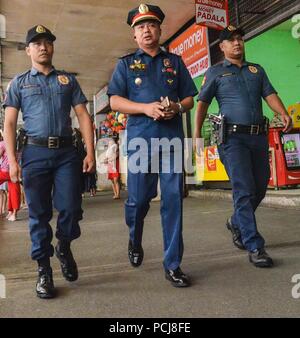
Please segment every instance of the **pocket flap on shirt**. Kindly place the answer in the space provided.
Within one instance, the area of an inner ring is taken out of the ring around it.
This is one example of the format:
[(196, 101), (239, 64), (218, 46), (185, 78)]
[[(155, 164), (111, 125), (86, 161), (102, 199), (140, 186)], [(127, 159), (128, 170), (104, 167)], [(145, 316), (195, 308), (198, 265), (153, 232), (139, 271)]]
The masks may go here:
[(34, 95), (41, 95), (42, 93), (41, 88), (38, 86), (33, 86), (35, 87), (31, 86), (33, 87), (26, 87), (22, 89), (22, 94), (23, 98)]

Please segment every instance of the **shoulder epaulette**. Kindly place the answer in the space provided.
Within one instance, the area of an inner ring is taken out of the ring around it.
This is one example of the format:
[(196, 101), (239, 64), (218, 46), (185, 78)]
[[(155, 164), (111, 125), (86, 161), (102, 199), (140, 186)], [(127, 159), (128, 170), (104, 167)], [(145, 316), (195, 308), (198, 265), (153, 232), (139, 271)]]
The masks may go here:
[(26, 71), (18, 74), (13, 78), (16, 79), (17, 78), (18, 79), (26, 75), (31, 72), (31, 69), (30, 69)]
[(129, 53), (124, 55), (118, 58), (121, 59), (131, 56), (135, 54), (135, 52), (131, 53)]

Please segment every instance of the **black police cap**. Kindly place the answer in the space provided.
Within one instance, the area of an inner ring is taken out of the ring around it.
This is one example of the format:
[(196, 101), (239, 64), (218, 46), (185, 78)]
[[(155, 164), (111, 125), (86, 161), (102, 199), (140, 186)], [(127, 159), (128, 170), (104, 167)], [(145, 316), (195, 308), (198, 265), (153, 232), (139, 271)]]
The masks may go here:
[(37, 25), (28, 30), (26, 38), (26, 43), (27, 45), (35, 39), (38, 38), (42, 37), (46, 37), (50, 39), (51, 41), (55, 41), (56, 39), (56, 38), (49, 29), (42, 25)]
[(140, 6), (133, 9), (128, 13), (127, 24), (131, 26), (132, 28), (136, 24), (142, 21), (149, 20), (153, 20), (157, 21), (161, 24), (163, 21), (165, 17), (165, 15), (159, 7), (157, 6), (146, 4), (141, 4)]
[(242, 36), (246, 35), (245, 34), (244, 30), (241, 28), (236, 28), (235, 26), (231, 25), (230, 25), (221, 31), (219, 38), (220, 42), (227, 40), (231, 38), (233, 34), (240, 34)]

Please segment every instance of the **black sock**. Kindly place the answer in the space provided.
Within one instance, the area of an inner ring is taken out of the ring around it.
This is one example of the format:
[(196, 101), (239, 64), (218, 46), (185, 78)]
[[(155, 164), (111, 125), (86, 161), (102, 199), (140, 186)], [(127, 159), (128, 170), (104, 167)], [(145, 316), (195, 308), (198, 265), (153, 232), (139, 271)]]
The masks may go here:
[(44, 257), (44, 258), (37, 260), (38, 264), (39, 267), (50, 268), (50, 257)]

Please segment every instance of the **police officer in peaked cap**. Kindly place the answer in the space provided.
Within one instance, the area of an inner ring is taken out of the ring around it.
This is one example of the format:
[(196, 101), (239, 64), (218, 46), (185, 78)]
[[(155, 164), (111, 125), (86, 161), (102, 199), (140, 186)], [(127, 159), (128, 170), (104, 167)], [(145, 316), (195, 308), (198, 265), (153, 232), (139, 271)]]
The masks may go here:
[(262, 66), (245, 60), (244, 39), (243, 41), (244, 31), (231, 25), (220, 32), (220, 48), (225, 55), (224, 61), (209, 68), (206, 72), (198, 98), (198, 103), (195, 124), (195, 139), (201, 137), (201, 129), (211, 101), (215, 96), (219, 105), (219, 114), (223, 116), (225, 123), (225, 137), (218, 147), (220, 158), (224, 165), (231, 181), (234, 204), (234, 214), (226, 221), (226, 226), (231, 232), (234, 245), (240, 249), (248, 251), (249, 260), (254, 266), (263, 268), (273, 266), (273, 261), (265, 250), (265, 241), (262, 235), (258, 232), (255, 211), (265, 196), (270, 176), (267, 127), (267, 122), (263, 115), (262, 104), (262, 97), (276, 114), (281, 116), (284, 126), (284, 131), (288, 132), (292, 127), (291, 119), (286, 110), (276, 91), (270, 82), (265, 71)]
[[(190, 285), (190, 278), (182, 272), (180, 268), (183, 252), (182, 225), (182, 209), (183, 185), (182, 162), (180, 172), (175, 170), (174, 157), (178, 154), (182, 155), (182, 150), (178, 149), (171, 153), (170, 170), (151, 170), (146, 165), (157, 158), (161, 167), (163, 160), (162, 152), (151, 146), (151, 141), (165, 139), (169, 141), (178, 140), (181, 149), (184, 135), (181, 114), (193, 108), (193, 97), (198, 93), (187, 69), (179, 56), (167, 52), (160, 48), (159, 41), (161, 34), (161, 28), (165, 15), (158, 6), (142, 4), (128, 13), (127, 23), (132, 29), (133, 35), (138, 47), (137, 51), (120, 59), (114, 71), (109, 85), (108, 92), (112, 109), (123, 113), (128, 114), (127, 132), (128, 156), (128, 198), (125, 204), (125, 212), (126, 222), (129, 228), (128, 256), (133, 268), (142, 265), (144, 254), (142, 239), (144, 221), (150, 206), (150, 202), (157, 194), (158, 176), (160, 180), (161, 194), (161, 217), (163, 230), (164, 250), (164, 263), (165, 277), (176, 287), (185, 287)], [(145, 144), (147, 148), (145, 152), (142, 151), (141, 162), (146, 163), (145, 167), (135, 171), (132, 164), (139, 148)], [(170, 101), (169, 108), (166, 96)], [(161, 97), (165, 98), (162, 103)]]
[[(53, 42), (57, 39), (50, 30), (42, 25), (37, 25), (28, 30), (26, 41), (26, 53), (31, 58), (32, 68), (24, 73), (18, 75), (13, 79), (8, 88), (4, 104), (5, 110), (5, 138), (10, 166), (11, 181), (17, 181), (21, 179), (21, 170), (17, 161), (15, 149), (16, 130), (18, 111), (22, 110), (26, 135), (22, 155), (22, 178), (29, 211), (29, 225), (32, 244), (31, 253), (32, 259), (38, 262), (38, 280), (36, 286), (36, 295), (41, 298), (52, 298), (56, 295), (49, 258), (54, 254), (54, 249), (51, 243), (53, 235), (51, 227), (49, 223), (52, 217), (52, 211), (53, 205), (59, 212), (55, 236), (59, 239), (55, 249), (56, 255), (60, 262), (63, 275), (67, 281), (75, 281), (78, 277), (77, 266), (71, 251), (70, 242), (80, 236), (79, 222), (82, 218), (80, 177), (81, 171), (92, 172), (95, 168), (95, 164), (92, 123), (86, 107), (87, 100), (74, 76), (66, 72), (55, 69), (52, 63), (54, 49)], [(81, 131), (87, 147), (87, 155), (82, 163), (79, 155), (73, 143), (70, 112), (72, 106), (78, 118)]]

